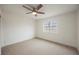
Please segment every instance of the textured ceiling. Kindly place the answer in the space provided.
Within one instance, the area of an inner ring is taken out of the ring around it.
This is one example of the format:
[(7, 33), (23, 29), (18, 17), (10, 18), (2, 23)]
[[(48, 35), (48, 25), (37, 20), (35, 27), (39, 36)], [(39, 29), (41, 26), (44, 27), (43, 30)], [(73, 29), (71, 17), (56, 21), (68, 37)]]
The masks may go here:
[[(41, 15), (41, 14), (36, 17), (31, 14), (24, 14), (30, 11), (22, 7), (22, 4), (14, 4), (16, 5), (12, 4), (6, 5), (7, 4), (3, 5), (0, 5), (0, 7), (1, 7), (3, 12), (12, 13), (19, 14), (20, 15), (24, 15), (35, 18), (36, 19), (44, 18), (57, 15), (68, 12), (76, 10), (79, 6), (79, 5), (73, 4), (43, 4), (44, 8), (43, 6), (39, 11), (42, 11), (46, 13), (43, 15)], [(29, 5), (37, 7), (37, 4), (31, 4)]]

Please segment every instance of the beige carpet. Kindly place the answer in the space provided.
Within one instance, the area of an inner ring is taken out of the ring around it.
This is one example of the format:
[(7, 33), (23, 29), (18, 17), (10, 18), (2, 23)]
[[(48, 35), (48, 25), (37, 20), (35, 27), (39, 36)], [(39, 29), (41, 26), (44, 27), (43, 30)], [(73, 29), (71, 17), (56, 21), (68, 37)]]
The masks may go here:
[(37, 39), (34, 39), (30, 40), (19, 43), (7, 46), (3, 48), (2, 49), (2, 54), (5, 55), (76, 55), (77, 53), (74, 49), (65, 47), (65, 46), (58, 45), (53, 43), (48, 42), (48, 41)]

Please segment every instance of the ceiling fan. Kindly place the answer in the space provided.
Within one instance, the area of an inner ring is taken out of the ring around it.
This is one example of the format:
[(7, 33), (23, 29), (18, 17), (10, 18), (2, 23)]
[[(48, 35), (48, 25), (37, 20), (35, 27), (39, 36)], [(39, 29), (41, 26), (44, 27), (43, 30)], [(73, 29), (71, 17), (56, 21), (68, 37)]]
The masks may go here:
[[(36, 14), (46, 14), (43, 12), (38, 11), (44, 6), (41, 4), (40, 4), (36, 7), (29, 5), (26, 6), (24, 4), (23, 7), (31, 11), (25, 14), (28, 14), (32, 13), (32, 14), (36, 16), (38, 15)], [(28, 6), (28, 7), (27, 8), (27, 6)]]

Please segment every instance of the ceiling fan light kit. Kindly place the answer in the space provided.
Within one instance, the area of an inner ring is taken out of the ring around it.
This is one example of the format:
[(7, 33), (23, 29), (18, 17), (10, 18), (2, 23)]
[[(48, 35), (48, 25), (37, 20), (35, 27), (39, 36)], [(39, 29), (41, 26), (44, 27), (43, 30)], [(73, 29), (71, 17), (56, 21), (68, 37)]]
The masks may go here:
[[(27, 5), (27, 6), (23, 5), (24, 8), (28, 9), (28, 10), (30, 10), (31, 12), (29, 12), (25, 14), (29, 14), (32, 13), (33, 15), (37, 16), (37, 14), (45, 14), (44, 12), (41, 12), (39, 11), (43, 6), (42, 4), (39, 4), (37, 7), (31, 6), (30, 5)], [(28, 6), (28, 7), (27, 6)]]
[(33, 16), (34, 15), (38, 14), (36, 12), (32, 12)]

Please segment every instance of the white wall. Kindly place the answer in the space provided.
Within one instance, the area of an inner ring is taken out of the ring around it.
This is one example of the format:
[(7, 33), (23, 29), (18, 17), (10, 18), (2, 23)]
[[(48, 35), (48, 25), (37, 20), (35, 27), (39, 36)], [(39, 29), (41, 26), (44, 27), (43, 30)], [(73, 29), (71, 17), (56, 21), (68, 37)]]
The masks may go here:
[(79, 52), (79, 10), (78, 8), (77, 14), (78, 26), (78, 42), (77, 40), (78, 45), (77, 46)]
[(3, 24), (4, 38), (4, 42), (3, 46), (4, 46), (16, 43), (22, 41), (26, 40), (31, 39), (34, 37), (34, 20), (31, 18), (30, 18), (24, 14), (24, 15), (19, 14), (17, 13), (11, 12), (3, 11), (3, 15), (2, 16), (3, 20)]
[(0, 55), (1, 53), (1, 18), (0, 20)]
[(0, 55), (1, 53), (1, 17), (0, 19)]
[[(75, 47), (77, 46), (77, 33), (76, 35), (77, 31), (77, 25), (76, 16), (76, 12), (75, 11), (73, 12), (67, 13), (53, 17), (53, 16), (48, 18), (42, 19), (38, 19), (36, 22), (36, 26), (37, 24), (36, 29), (37, 29), (36, 32), (36, 36), (42, 38), (56, 42), (57, 42), (67, 45)], [(58, 29), (57, 33), (49, 33), (43, 32), (43, 22), (49, 20), (51, 20), (49, 19), (56, 20), (58, 25)]]
[(1, 17), (0, 19), (0, 55), (1, 53)]
[[(1, 40), (2, 40), (1, 35), (1, 16), (0, 18), (0, 55), (1, 53), (1, 45), (2, 41)], [(0, 10), (0, 17), (1, 15), (1, 8)]]

